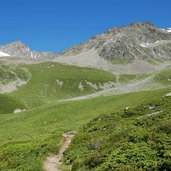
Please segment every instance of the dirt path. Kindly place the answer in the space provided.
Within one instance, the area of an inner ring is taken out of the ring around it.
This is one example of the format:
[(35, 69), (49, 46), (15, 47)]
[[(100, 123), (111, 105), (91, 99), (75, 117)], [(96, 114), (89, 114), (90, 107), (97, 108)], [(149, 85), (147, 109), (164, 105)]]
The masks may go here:
[(51, 156), (46, 159), (44, 163), (44, 170), (47, 171), (62, 171), (59, 167), (61, 163), (62, 162), (60, 162), (63, 156), (63, 154), (67, 149), (70, 145), (72, 140), (75, 135), (75, 132), (69, 132), (63, 135), (65, 139), (65, 140), (62, 145), (60, 149), (58, 154), (54, 156)]

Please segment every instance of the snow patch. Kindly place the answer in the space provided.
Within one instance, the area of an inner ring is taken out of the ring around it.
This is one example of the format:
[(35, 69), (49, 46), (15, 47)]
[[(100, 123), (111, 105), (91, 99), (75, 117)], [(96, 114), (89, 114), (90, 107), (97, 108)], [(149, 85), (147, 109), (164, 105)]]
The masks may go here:
[(162, 29), (160, 30), (167, 31), (169, 33), (171, 33), (171, 28), (166, 28), (168, 29)]
[(140, 45), (140, 46), (145, 47), (149, 47), (150, 44), (148, 43), (143, 43), (141, 44)]
[(152, 43), (143, 43), (139, 45), (142, 47), (147, 47), (145, 48), (153, 46), (158, 45), (161, 43), (166, 43), (166, 41), (164, 40), (157, 40), (156, 42)]
[(7, 57), (12, 56), (8, 54), (1, 51), (0, 52), (0, 57)]
[(167, 30), (167, 32), (171, 33), (171, 28), (165, 29)]

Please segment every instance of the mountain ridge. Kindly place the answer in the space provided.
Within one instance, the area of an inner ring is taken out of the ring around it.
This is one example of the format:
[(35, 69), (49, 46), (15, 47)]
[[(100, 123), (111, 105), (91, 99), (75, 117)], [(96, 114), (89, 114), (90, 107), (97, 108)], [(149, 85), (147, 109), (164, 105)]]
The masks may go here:
[(10, 55), (10, 56), (14, 56), (22, 58), (34, 58), (32, 59), (41, 58), (55, 58), (57, 55), (57, 53), (49, 52), (43, 52), (33, 51), (25, 44), (20, 41), (14, 41), (14, 42), (4, 45), (0, 46), (0, 51), (3, 51), (1, 52), (6, 53)]
[[(127, 26), (116, 27), (111, 29), (109, 29), (101, 34), (96, 35), (92, 37), (86, 41), (80, 44), (67, 49), (62, 52), (58, 53), (48, 52), (43, 52), (33, 51), (25, 44), (20, 41), (13, 42), (6, 45), (0, 46), (0, 50), (4, 53), (11, 55), (9, 56), (14, 56), (22, 58), (30, 58), (34, 59), (38, 58), (57, 59), (56, 62), (60, 62), (69, 64), (73, 64), (80, 65), (75, 56), (82, 54), (89, 51), (95, 50), (94, 54), (97, 54), (90, 57), (93, 60), (97, 62), (94, 63), (99, 63), (99, 61), (105, 61), (101, 63), (105, 66), (107, 62), (109, 65), (116, 64), (125, 64), (131, 63), (138, 59), (138, 60), (142, 60), (148, 62), (150, 61), (155, 62), (155, 61), (160, 62), (167, 61), (171, 60), (171, 38), (170, 29), (162, 29), (149, 22), (136, 22), (131, 24)], [(84, 59), (78, 58), (84, 61), (89, 57), (84, 55)], [(98, 59), (96, 60), (94, 56), (98, 56)], [(70, 62), (72, 58), (73, 56), (73, 62)], [(91, 63), (91, 61), (88, 62)]]
[[(94, 48), (98, 51), (99, 56), (111, 62), (118, 63), (116, 62), (122, 60), (120, 61), (126, 60), (126, 62), (132, 62), (134, 59), (139, 58), (146, 60), (149, 56), (154, 59), (157, 60), (161, 60), (161, 58), (165, 60), (170, 60), (171, 52), (171, 48), (166, 45), (155, 48), (156, 47), (150, 48), (145, 47), (141, 46), (143, 43), (148, 44), (146, 43), (153, 44), (158, 41), (168, 40), (168, 44), (170, 45), (171, 35), (167, 30), (163, 30), (148, 22), (140, 22), (138, 23), (133, 23), (128, 26), (125, 26), (113, 28), (108, 30), (101, 34), (95, 36), (84, 42), (79, 45), (70, 48), (61, 53), (61, 54), (65, 56), (78, 54)], [(159, 48), (159, 52), (157, 52), (157, 48)], [(164, 53), (163, 57), (161, 54), (163, 54)]]

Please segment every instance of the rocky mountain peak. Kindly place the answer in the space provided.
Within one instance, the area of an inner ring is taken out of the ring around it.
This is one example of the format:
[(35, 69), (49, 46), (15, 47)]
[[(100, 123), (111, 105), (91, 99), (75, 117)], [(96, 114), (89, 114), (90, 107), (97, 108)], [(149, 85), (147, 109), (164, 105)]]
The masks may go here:
[(130, 26), (134, 27), (138, 27), (151, 28), (156, 28), (158, 27), (148, 21), (144, 21), (146, 22), (139, 22), (131, 23)]
[(3, 53), (11, 54), (9, 55), (14, 56), (22, 58), (53, 58), (57, 56), (57, 54), (56, 53), (48, 52), (42, 52), (32, 51), (27, 45), (20, 41), (16, 41), (6, 45), (0, 46), (0, 51), (5, 52)]
[(23, 48), (28, 50), (29, 52), (30, 49), (27, 45), (22, 42), (18, 40), (18, 41), (13, 42), (8, 45), (13, 46), (17, 48)]
[(149, 22), (137, 22), (131, 24), (128, 26), (112, 28), (101, 34), (97, 35), (85, 42), (79, 45), (72, 48), (68, 49), (61, 54), (66, 55), (75, 55), (95, 48), (100, 57), (113, 63), (127, 62), (129, 63), (136, 59), (147, 60), (145, 61), (153, 60), (162, 61), (171, 59), (171, 34), (166, 31), (159, 28)]

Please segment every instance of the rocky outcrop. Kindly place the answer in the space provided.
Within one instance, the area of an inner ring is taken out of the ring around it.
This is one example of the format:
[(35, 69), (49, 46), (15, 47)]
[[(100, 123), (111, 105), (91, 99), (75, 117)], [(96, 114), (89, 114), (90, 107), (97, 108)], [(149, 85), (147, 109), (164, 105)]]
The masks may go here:
[(103, 34), (92, 37), (91, 39), (79, 45), (66, 50), (60, 54), (67, 56), (72, 55), (76, 55), (94, 48), (97, 50), (100, 57), (113, 63), (121, 63), (126, 62), (128, 63), (136, 59), (146, 60), (147, 61), (152, 59), (159, 61), (163, 61), (171, 60), (171, 34), (167, 30), (158, 28), (154, 25), (148, 22), (144, 22), (142, 23), (134, 23), (128, 26), (124, 27), (119, 27), (111, 29), (103, 33)]
[(57, 53), (47, 52), (41, 52), (33, 51), (26, 45), (19, 41), (18, 41), (2, 46), (0, 46), (0, 51), (4, 51), (3, 52), (11, 55), (12, 56), (24, 58), (55, 58), (57, 55)]

